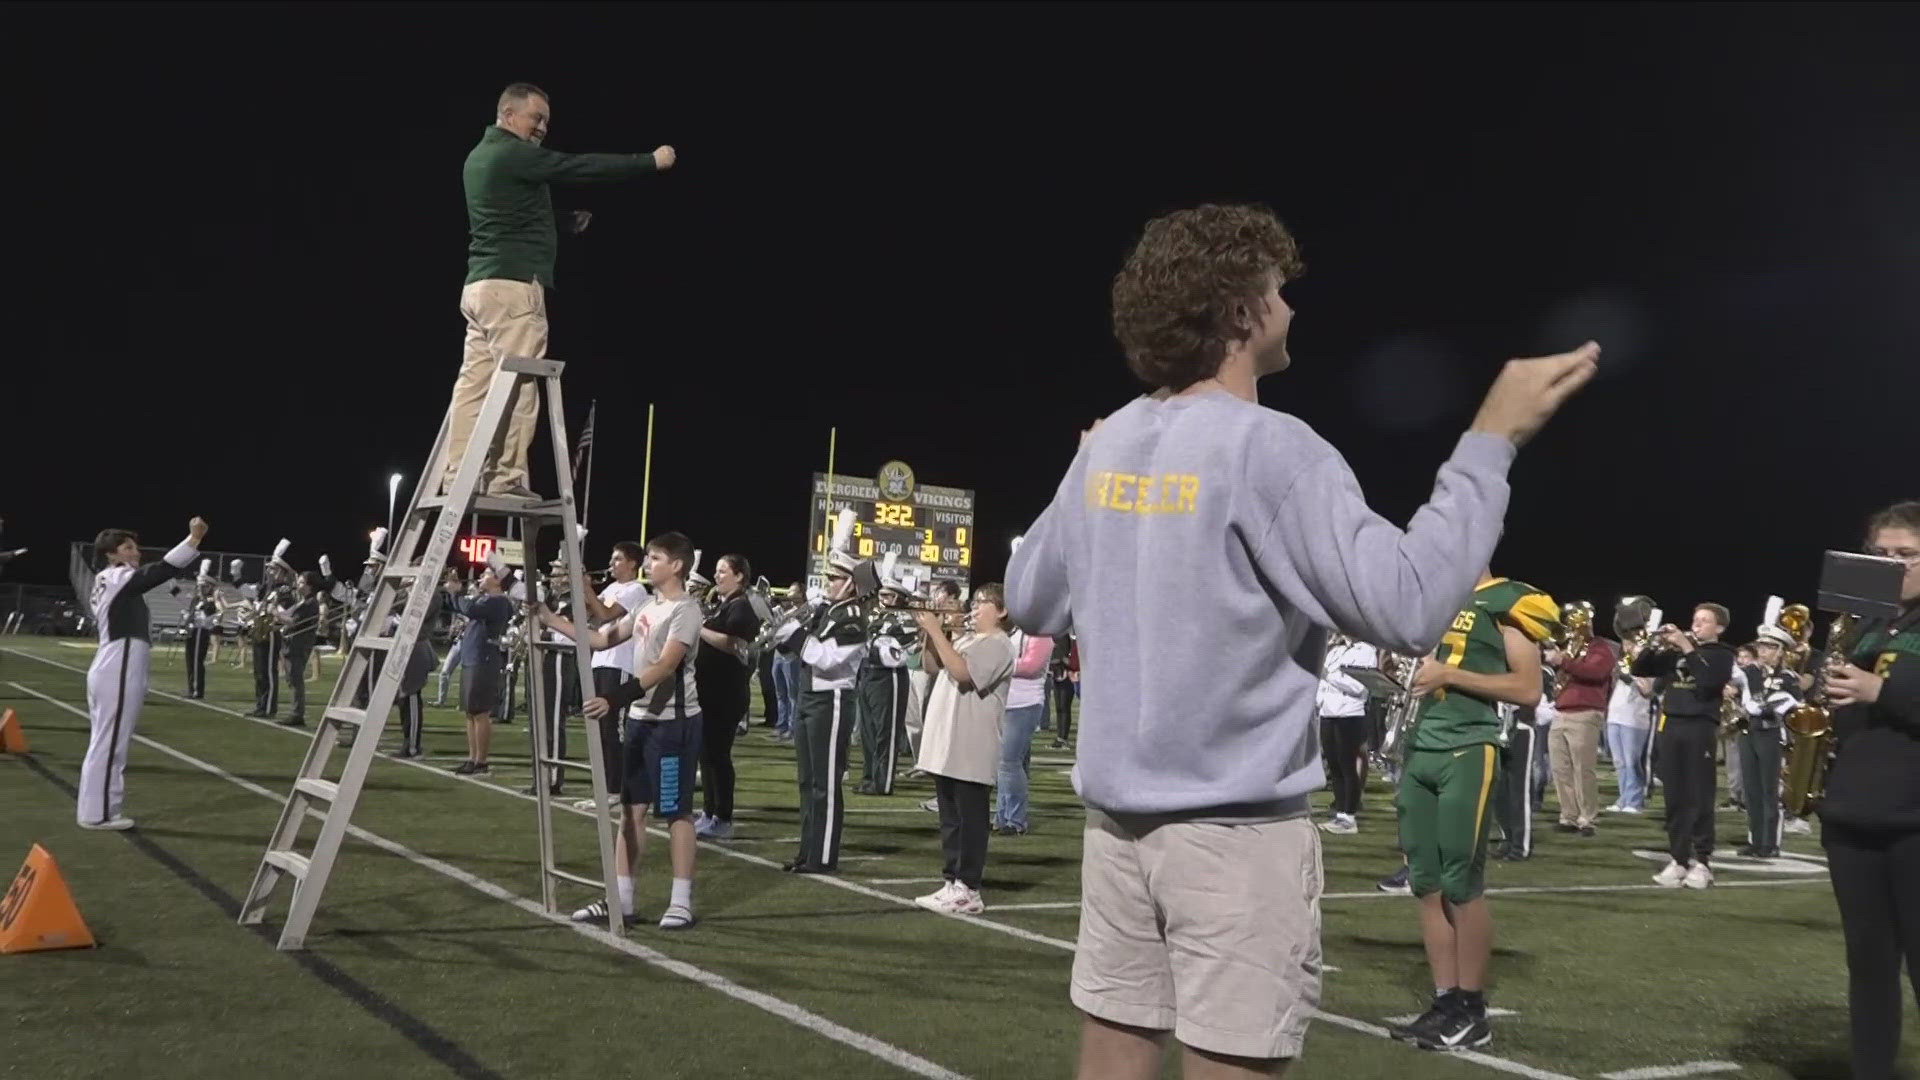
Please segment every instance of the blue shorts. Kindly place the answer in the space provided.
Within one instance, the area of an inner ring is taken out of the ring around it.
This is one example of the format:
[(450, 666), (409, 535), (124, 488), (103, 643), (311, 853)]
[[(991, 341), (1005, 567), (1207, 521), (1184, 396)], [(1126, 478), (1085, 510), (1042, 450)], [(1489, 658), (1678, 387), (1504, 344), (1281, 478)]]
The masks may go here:
[(670, 820), (691, 816), (696, 770), (702, 743), (702, 723), (700, 713), (680, 718), (663, 720), (628, 720), (624, 752), (624, 774), (620, 797), (624, 805), (651, 805), (656, 818)]

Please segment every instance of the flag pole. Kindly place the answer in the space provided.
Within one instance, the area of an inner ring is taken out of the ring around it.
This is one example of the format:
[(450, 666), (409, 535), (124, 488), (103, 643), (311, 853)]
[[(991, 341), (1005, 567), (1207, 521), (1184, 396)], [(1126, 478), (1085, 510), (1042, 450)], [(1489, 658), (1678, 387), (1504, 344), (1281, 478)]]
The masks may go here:
[(596, 437), (593, 429), (597, 411), (597, 398), (591, 403), (587, 423), (588, 443), (586, 449), (587, 456), (586, 467), (586, 480), (583, 491), (580, 525), (583, 529), (587, 526), (590, 501), (593, 462)]
[(830, 429), (829, 455), (826, 478), (825, 507), (823, 518), (823, 527), (822, 566), (824, 566), (834, 527), (834, 509), (832, 505), (835, 462), (835, 455), (837, 444), (837, 426)]
[(653, 442), (654, 422), (654, 406), (649, 403), (646, 443), (643, 476), (643, 497), (641, 517), (641, 528), (640, 543), (648, 543), (647, 524), (650, 496), (651, 450)]

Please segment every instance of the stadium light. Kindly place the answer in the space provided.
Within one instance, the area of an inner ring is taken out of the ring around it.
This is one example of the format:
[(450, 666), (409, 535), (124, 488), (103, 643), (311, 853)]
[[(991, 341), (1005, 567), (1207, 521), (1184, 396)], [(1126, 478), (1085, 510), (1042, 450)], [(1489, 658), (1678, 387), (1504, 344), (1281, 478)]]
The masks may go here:
[(389, 477), (389, 511), (388, 528), (390, 536), (394, 528), (394, 517), (397, 492), (403, 478), (402, 473), (396, 472)]

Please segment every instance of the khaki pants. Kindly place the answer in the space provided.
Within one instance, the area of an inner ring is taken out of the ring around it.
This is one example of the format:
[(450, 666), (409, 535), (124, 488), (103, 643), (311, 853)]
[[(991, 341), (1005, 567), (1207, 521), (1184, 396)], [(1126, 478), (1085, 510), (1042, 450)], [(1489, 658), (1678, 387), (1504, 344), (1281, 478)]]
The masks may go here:
[[(464, 286), (460, 308), (467, 322), (462, 363), (451, 398), (448, 454), (442, 488), (450, 487), (471, 436), (500, 360), (505, 357), (545, 358), (548, 330), (543, 288), (538, 283), (486, 278)], [(538, 425), (539, 389), (531, 378), (518, 380), (499, 447), (491, 448), (481, 476), (483, 493), (498, 494), (513, 486), (528, 487), (528, 456)]]
[(1596, 822), (1600, 809), (1597, 778), (1597, 752), (1605, 721), (1604, 714), (1598, 710), (1565, 712), (1556, 715), (1550, 728), (1549, 747), (1552, 775), (1560, 807), (1560, 822), (1584, 827)]

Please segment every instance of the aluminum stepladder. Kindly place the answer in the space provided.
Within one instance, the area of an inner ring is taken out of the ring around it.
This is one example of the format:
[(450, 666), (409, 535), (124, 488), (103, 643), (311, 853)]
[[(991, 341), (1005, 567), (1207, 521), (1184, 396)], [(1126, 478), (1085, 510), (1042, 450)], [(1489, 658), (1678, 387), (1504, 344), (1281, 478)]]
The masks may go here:
[[(560, 524), (572, 596), (583, 597), (586, 586), (580, 556), (582, 542), (572, 489), (561, 386), (562, 362), (512, 357), (499, 364), (451, 485), (444, 494), (434, 494), (444, 473), (451, 411), (445, 419), (367, 608), (251, 886), (240, 908), (241, 925), (262, 923), (268, 902), (282, 877), (293, 878), (291, 903), (277, 946), (284, 951), (302, 948), (337, 858), (411, 654), (422, 633), (432, 591), (438, 589), (463, 519), (468, 512), (520, 518), (530, 565), (539, 524)], [(475, 495), (489, 450), (500, 438), (518, 382), (525, 377), (534, 380), (533, 393), (545, 384), (548, 423), (560, 493), (557, 499), (533, 500)], [(608, 930), (621, 930), (621, 910), (615, 888), (612, 810), (606, 787), (607, 767), (596, 731), (586, 741), (597, 811), (602, 878), (597, 881), (558, 870), (553, 857), (551, 809), (545, 766), (578, 769), (582, 764), (550, 757), (541, 713), (529, 716), (534, 732), (534, 783), (542, 866), (542, 893), (547, 911), (557, 911), (556, 879), (602, 890), (609, 906)], [(582, 687), (591, 688), (590, 647), (583, 627), (573, 650)], [(327, 766), (342, 735), (352, 732), (352, 742), (336, 778), (327, 779)], [(297, 849), (301, 829), (311, 813), (322, 823), (306, 855)], [(388, 657), (368, 689), (365, 709), (353, 707), (354, 698), (380, 655)], [(391, 636), (384, 631), (401, 589), (407, 590), (407, 601)], [(534, 710), (546, 709), (539, 674), (530, 674)], [(534, 602), (538, 577), (529, 564), (528, 603)]]

